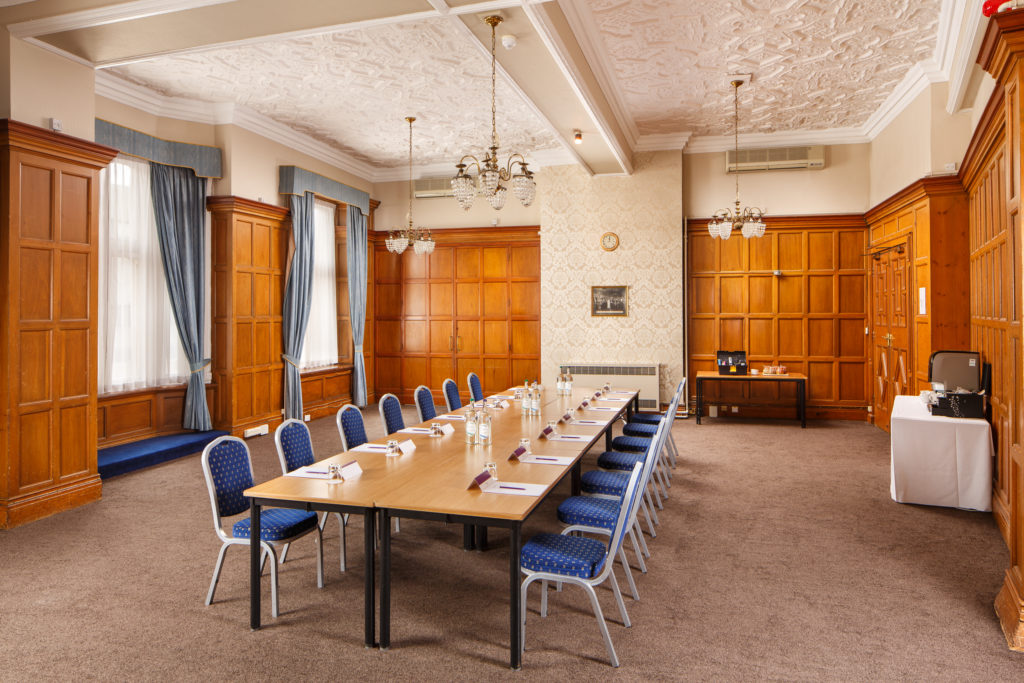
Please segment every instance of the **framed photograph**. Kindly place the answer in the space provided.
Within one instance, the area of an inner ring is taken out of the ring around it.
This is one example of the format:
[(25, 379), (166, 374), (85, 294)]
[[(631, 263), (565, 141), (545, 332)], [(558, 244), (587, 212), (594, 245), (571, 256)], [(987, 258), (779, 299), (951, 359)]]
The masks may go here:
[(591, 316), (628, 316), (628, 286), (592, 286), (591, 311)]

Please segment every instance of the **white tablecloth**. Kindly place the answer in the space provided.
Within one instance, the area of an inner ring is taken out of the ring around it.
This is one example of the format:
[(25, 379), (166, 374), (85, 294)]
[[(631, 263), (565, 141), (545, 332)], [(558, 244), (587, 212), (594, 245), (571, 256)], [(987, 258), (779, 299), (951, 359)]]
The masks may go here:
[(992, 459), (993, 451), (990, 425), (986, 420), (932, 416), (924, 402), (917, 396), (896, 396), (891, 416), (891, 497), (897, 502), (933, 505), (985, 511), (991, 510)]

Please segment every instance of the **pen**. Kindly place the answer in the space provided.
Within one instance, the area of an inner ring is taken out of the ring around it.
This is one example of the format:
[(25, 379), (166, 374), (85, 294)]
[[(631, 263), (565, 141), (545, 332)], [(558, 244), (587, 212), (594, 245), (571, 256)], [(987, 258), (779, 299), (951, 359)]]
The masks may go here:
[(306, 470), (305, 472), (308, 474), (327, 474), (327, 472), (326, 471), (312, 470)]
[(500, 485), (499, 488), (506, 489), (525, 490), (525, 488), (523, 487), (519, 487), (503, 485)]
[(539, 456), (535, 456), (535, 459), (540, 460), (552, 461), (556, 461), (557, 463), (557, 459), (555, 458)]

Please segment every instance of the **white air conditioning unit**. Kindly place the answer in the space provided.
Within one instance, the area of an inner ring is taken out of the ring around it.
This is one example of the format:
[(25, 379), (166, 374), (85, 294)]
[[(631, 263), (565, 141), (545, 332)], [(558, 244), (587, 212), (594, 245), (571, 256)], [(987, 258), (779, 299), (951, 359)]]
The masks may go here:
[(651, 410), (660, 410), (659, 364), (621, 364), (587, 363), (577, 363), (560, 363), (559, 372), (572, 372), (575, 386), (586, 387), (601, 387), (606, 381), (613, 387), (639, 390), (639, 408)]
[(432, 177), (422, 178), (414, 180), (413, 187), (414, 197), (419, 198), (454, 197), (454, 195), (451, 185), (451, 180), (452, 176), (446, 176), (442, 177)]
[(818, 170), (825, 168), (825, 147), (821, 145), (809, 146), (785, 147), (728, 151), (726, 158), (726, 172), (730, 173), (775, 170), (809, 169)]

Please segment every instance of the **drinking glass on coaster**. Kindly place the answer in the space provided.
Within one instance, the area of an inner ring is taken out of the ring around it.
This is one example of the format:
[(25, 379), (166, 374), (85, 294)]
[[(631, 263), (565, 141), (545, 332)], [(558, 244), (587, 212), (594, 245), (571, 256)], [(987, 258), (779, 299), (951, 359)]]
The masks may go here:
[(524, 437), (519, 440), (519, 447), (523, 448), (526, 454), (531, 454), (531, 443), (530, 438)]
[(610, 391), (611, 387), (609, 382), (606, 382), (603, 386), (603, 392), (606, 393)]
[(398, 444), (398, 440), (388, 440), (387, 443), (385, 455), (390, 457), (393, 456), (397, 456), (401, 455), (401, 451)]
[(328, 463), (328, 479), (332, 482), (339, 482), (343, 481), (342, 470), (341, 464), (335, 463)]
[(497, 473), (496, 463), (490, 462), (486, 463), (484, 467), (485, 471), (489, 473), (492, 479), (496, 481), (498, 480)]
[(516, 387), (514, 390), (514, 400), (522, 400), (524, 395), (523, 387)]
[(430, 437), (439, 437), (443, 436), (441, 425), (439, 422), (432, 422), (430, 426)]

